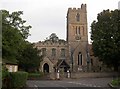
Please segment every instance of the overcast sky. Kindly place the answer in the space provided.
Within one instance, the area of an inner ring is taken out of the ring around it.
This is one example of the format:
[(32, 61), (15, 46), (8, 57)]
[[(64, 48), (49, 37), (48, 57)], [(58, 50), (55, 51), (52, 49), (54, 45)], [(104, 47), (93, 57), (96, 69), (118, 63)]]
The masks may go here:
[(93, 20), (96, 20), (97, 14), (104, 10), (109, 9), (111, 10), (118, 9), (118, 3), (120, 0), (0, 0), (0, 9), (5, 9), (11, 12), (16, 11), (23, 11), (24, 14), (23, 14), (22, 18), (26, 20), (28, 25), (29, 23), (32, 27), (32, 29), (30, 29), (30, 33), (31, 35), (32, 36), (28, 37), (28, 41), (32, 42), (36, 42), (42, 40), (43, 40), (47, 37), (52, 33), (56, 33), (57, 34), (59, 38), (67, 40), (66, 39), (66, 17), (68, 8), (71, 7), (80, 8), (82, 3), (85, 4), (87, 4), (87, 8), (88, 26), (88, 30), (90, 33), (90, 26)]

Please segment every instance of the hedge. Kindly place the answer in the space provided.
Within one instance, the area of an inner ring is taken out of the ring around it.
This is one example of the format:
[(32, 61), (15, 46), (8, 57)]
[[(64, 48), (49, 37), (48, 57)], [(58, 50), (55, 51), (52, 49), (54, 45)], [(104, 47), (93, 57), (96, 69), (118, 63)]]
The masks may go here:
[(3, 80), (10, 75), (9, 74), (9, 73), (7, 69), (3, 66), (2, 67), (2, 80)]
[(38, 73), (29, 73), (28, 75), (28, 79), (37, 79), (41, 78), (44, 74), (45, 73), (40, 72)]
[(28, 73), (26, 72), (22, 72), (18, 71), (20, 72), (12, 72), (10, 73), (11, 87), (13, 88), (17, 88), (17, 89), (25, 86), (26, 84), (27, 79), (28, 77)]
[(10, 76), (8, 71), (3, 65), (2, 67), (2, 87), (7, 88), (9, 87), (10, 83), (10, 78), (9, 80)]

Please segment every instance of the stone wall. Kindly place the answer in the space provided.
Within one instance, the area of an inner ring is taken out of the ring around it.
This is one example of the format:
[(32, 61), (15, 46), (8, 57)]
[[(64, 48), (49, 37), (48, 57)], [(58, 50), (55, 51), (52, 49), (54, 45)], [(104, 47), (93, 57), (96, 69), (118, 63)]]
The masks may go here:
[[(108, 72), (110, 73), (105, 72), (101, 72), (97, 73), (91, 72), (87, 73), (89, 72), (82, 72), (78, 73), (71, 73), (70, 76), (71, 79), (75, 79), (86, 78), (104, 78), (108, 77), (115, 78), (119, 76), (120, 76), (120, 74), (119, 74), (116, 72)], [(49, 75), (50, 79), (57, 79), (57, 75), (54, 71), (54, 73), (50, 73)], [(62, 79), (67, 78), (67, 74), (68, 76), (67, 72), (63, 74), (60, 74), (60, 79)]]
[(115, 72), (105, 73), (107, 72), (101, 72), (97, 73), (91, 72), (87, 73), (89, 72), (81, 72), (77, 73), (71, 73), (71, 78), (77, 78), (75, 79), (80, 78), (86, 77), (87, 79), (87, 77), (90, 78), (98, 78), (111, 77), (115, 77), (120, 76), (120, 74), (119, 74)]

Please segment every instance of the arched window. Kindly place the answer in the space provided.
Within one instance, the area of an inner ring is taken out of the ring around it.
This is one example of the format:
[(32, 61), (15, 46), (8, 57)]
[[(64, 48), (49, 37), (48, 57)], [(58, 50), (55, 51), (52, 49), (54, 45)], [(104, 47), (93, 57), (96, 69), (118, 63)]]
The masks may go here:
[(83, 37), (85, 33), (84, 32), (84, 26), (82, 26), (83, 35)]
[(82, 65), (82, 56), (81, 52), (79, 52), (78, 57), (78, 65)]
[(76, 27), (75, 31), (76, 29), (76, 35), (77, 33), (77, 25)]
[(80, 33), (80, 25), (78, 29), (79, 35)]
[(61, 49), (61, 57), (65, 57), (65, 49)]
[(56, 49), (54, 48), (52, 48), (52, 56), (56, 56)]
[(80, 21), (80, 14), (78, 12), (76, 16), (76, 21)]
[(42, 55), (45, 56), (46, 56), (46, 48), (42, 48)]

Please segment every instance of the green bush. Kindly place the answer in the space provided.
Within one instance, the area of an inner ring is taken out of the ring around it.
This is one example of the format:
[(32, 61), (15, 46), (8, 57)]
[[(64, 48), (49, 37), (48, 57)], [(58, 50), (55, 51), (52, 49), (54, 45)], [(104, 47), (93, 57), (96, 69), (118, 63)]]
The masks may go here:
[(25, 86), (26, 84), (27, 79), (28, 75), (28, 73), (26, 72), (11, 72), (10, 75), (11, 84), (11, 88), (16, 88), (17, 89)]
[(112, 80), (112, 85), (115, 86), (120, 86), (120, 78), (119, 78)]
[(36, 79), (41, 77), (45, 74), (41, 72), (37, 72), (39, 73), (29, 73), (28, 75), (28, 79)]
[(9, 73), (6, 67), (2, 66), (2, 80), (3, 80), (8, 77)]
[(10, 76), (8, 71), (3, 65), (2, 68), (2, 87), (8, 88), (10, 83), (10, 78), (9, 80)]

